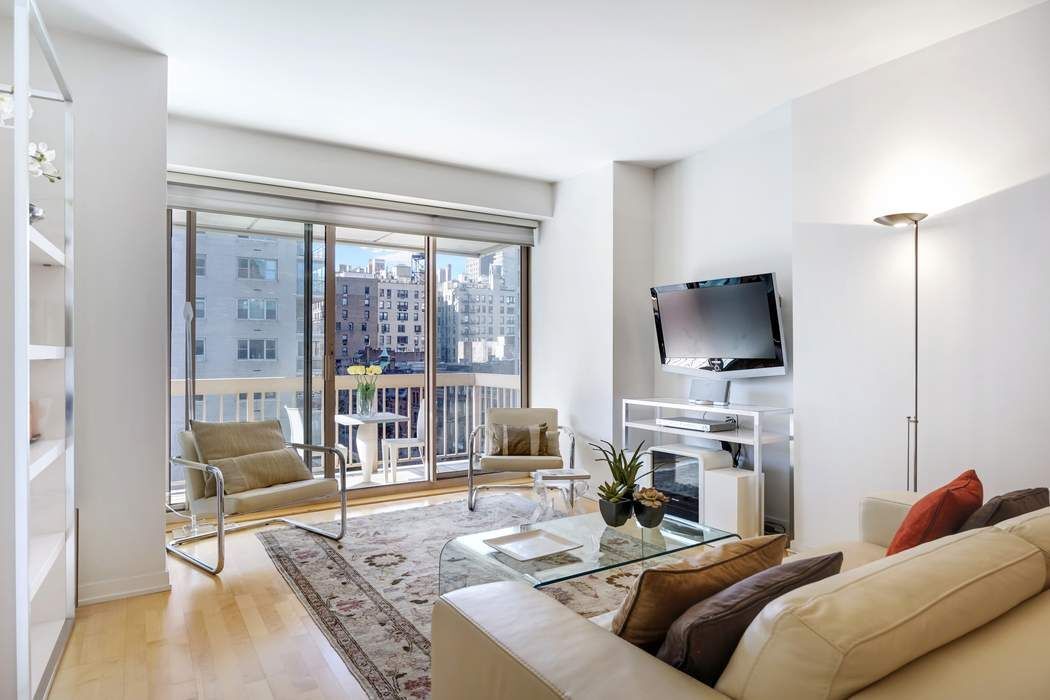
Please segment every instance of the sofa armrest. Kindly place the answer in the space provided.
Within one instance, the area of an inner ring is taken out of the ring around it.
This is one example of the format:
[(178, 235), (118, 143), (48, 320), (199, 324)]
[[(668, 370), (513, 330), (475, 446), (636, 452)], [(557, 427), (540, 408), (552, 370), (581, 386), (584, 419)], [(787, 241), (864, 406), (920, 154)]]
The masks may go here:
[(433, 700), (538, 700), (571, 698), (575, 700), (607, 700), (614, 697), (635, 698), (689, 698), (693, 700), (724, 700), (725, 696), (583, 618), (545, 594), (520, 583), (500, 582), (460, 589), (442, 596), (433, 608), (431, 666)]
[(866, 542), (887, 548), (910, 509), (924, 494), (905, 491), (886, 491), (872, 494), (862, 499), (860, 510), (860, 527), (861, 539)]

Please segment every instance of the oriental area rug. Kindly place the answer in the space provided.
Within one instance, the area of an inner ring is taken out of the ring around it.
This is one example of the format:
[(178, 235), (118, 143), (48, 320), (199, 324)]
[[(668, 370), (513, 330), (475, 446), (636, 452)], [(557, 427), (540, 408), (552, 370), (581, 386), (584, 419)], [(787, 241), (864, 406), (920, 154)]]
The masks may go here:
[[(439, 594), (439, 555), (446, 541), (458, 536), (524, 523), (536, 507), (534, 502), (515, 494), (494, 494), (479, 498), (477, 511), (469, 512), (463, 500), (348, 518), (346, 536), (338, 543), (293, 527), (264, 531), (257, 534), (274, 563), (370, 698), (426, 700), (430, 694), (430, 636), (432, 608)], [(612, 610), (619, 604), (641, 569), (637, 564), (548, 586), (540, 589), (571, 609), (587, 617)]]

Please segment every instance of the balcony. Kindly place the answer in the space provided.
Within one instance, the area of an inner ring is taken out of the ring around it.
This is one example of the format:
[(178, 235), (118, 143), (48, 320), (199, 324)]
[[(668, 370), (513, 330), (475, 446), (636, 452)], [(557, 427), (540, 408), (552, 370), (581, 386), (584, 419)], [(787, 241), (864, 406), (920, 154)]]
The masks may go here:
[[(518, 406), (520, 398), (520, 377), (515, 374), (448, 372), (437, 375), (436, 418), (436, 453), (439, 477), (459, 473), (465, 469), (468, 437), (475, 426), (484, 423), (489, 408)], [(301, 377), (253, 377), (241, 378), (198, 379), (195, 384), (197, 419), (207, 421), (280, 420), (287, 436), (292, 438), (284, 407), (301, 408), (303, 381)], [(379, 440), (415, 436), (418, 411), (425, 379), (424, 374), (391, 374), (378, 376), (377, 401), (379, 409), (408, 416), (408, 421), (379, 424)], [(355, 412), (357, 401), (353, 377), (339, 374), (335, 379), (337, 413)], [(362, 482), (361, 466), (349, 428), (337, 426), (337, 443), (349, 447), (348, 484), (353, 488)], [(399, 483), (425, 480), (424, 468), (413, 449), (411, 460), (403, 450), (397, 479)], [(172, 435), (182, 428), (182, 408), (186, 387), (180, 379), (170, 382), (172, 406)], [(323, 433), (320, 392), (315, 390), (313, 408), (314, 442), (321, 442)], [(183, 474), (173, 467), (171, 478), (171, 501), (182, 502)], [(319, 457), (313, 463), (314, 473), (322, 474), (323, 466)], [(380, 484), (385, 482), (378, 469), (372, 480)]]

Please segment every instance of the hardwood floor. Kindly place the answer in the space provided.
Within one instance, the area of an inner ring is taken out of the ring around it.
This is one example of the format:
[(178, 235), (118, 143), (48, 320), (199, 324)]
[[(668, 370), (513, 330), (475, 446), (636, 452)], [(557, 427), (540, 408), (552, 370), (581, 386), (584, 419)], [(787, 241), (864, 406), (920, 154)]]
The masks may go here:
[[(52, 699), (105, 700), (160, 698), (183, 700), (199, 698), (298, 698), (306, 700), (329, 698), (366, 698), (364, 691), (331, 647), (273, 565), (252, 530), (227, 535), (226, 569), (216, 578), (169, 556), (172, 591), (81, 607), (50, 695)], [(352, 517), (463, 498), (460, 492), (350, 507)], [(302, 521), (328, 521), (339, 517), (336, 508), (301, 515)], [(214, 540), (198, 544), (203, 556), (212, 559)]]

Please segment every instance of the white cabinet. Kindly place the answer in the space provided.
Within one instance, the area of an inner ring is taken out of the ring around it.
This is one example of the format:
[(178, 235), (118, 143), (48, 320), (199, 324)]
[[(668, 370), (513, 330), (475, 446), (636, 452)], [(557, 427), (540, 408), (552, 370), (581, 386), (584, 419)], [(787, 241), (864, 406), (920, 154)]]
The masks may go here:
[(705, 524), (718, 529), (739, 534), (742, 538), (753, 537), (760, 534), (757, 527), (758, 521), (755, 511), (757, 477), (753, 471), (729, 468), (706, 471), (704, 475), (704, 500)]

